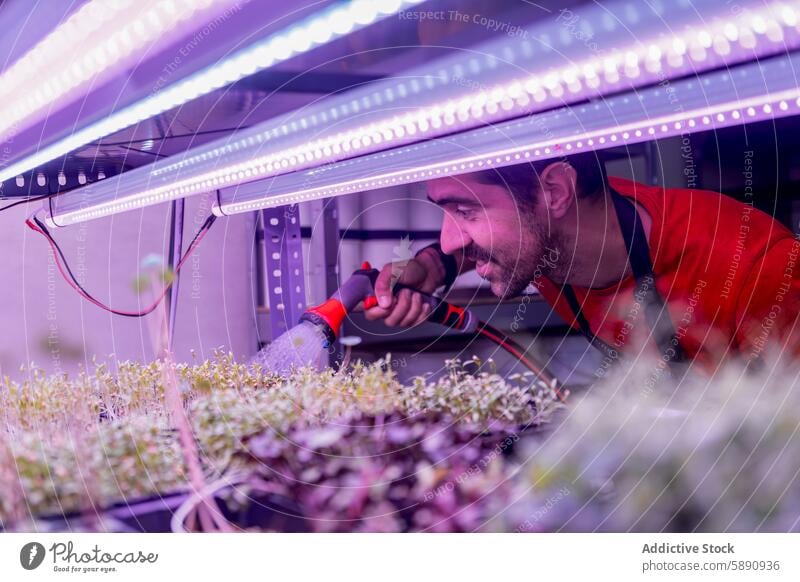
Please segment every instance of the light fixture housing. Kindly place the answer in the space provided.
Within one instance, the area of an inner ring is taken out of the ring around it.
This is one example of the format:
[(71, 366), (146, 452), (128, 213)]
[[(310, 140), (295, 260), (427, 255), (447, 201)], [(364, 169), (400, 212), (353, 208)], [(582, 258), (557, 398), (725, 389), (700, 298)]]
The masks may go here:
[[(405, 73), (402, 78), (377, 82), (239, 132), (233, 136), (188, 151), (174, 159), (166, 159), (85, 188), (84, 205), (75, 196), (53, 200), (51, 222), (64, 225), (275, 176), (324, 165), (529, 114), (653, 84), (668, 84), (670, 79), (765, 57), (800, 45), (798, 18), (800, 2), (741, 3), (735, 12), (715, 0), (654, 0), (645, 4), (628, 0), (561, 11), (553, 20), (535, 24), (516, 35), (492, 41)], [(703, 27), (696, 26), (698, 11), (704, 14)], [(667, 35), (663, 27), (667, 18), (670, 24)]]
[(422, 181), (522, 163), (548, 160), (586, 152), (800, 114), (800, 91), (795, 80), (800, 72), (800, 52), (778, 57), (635, 92), (626, 93), (584, 104), (562, 108), (535, 116), (512, 121), (316, 168), (220, 190), (212, 212), (221, 216)]
[[(111, 112), (102, 119), (92, 122), (49, 145), (37, 149), (29, 155), (0, 168), (0, 183), (67, 154), (81, 147), (230, 84), (369, 25), (390, 15), (418, 4), (424, 0), (352, 0), (320, 10), (280, 31), (261, 39), (215, 63), (174, 82), (164, 85), (163, 75), (156, 79), (155, 90), (134, 103)], [(21, 107), (10, 106), (11, 115), (0, 118), (0, 141), (23, 128), (17, 118), (31, 122), (38, 118), (26, 109), (38, 103), (36, 111), (46, 112), (66, 92), (49, 89), (50, 82), (38, 91), (47, 91), (47, 99), (21, 99)], [(70, 44), (78, 48), (80, 54), (61, 57), (55, 54), (50, 55), (54, 69), (66, 71), (53, 79), (60, 79), (89, 58), (100, 59), (97, 55), (105, 53), (94, 45), (85, 46), (76, 40)], [(194, 2), (190, 0), (148, 0), (164, 13), (163, 5), (185, 7), (215, 5), (208, 15), (214, 17), (224, 8), (238, 5), (242, 0), (222, 0)], [(103, 69), (89, 80), (79, 76), (63, 82), (63, 87), (77, 92), (82, 84), (89, 86), (101, 79), (98, 75), (118, 71), (127, 61), (113, 61), (103, 57)], [(130, 6), (132, 14), (123, 13), (114, 18), (127, 26), (141, 25), (136, 17), (142, 9), (128, 0), (123, 1)], [(68, 32), (60, 27), (44, 40), (49, 48), (51, 38), (62, 39)], [(102, 46), (113, 44), (120, 33), (112, 30)], [(139, 47), (134, 42), (128, 52), (132, 58), (137, 56)], [(187, 16), (177, 12), (172, 27), (176, 26)], [(45, 57), (27, 56), (21, 60), (22, 64)], [(148, 34), (142, 33), (140, 39), (152, 41)], [(6, 74), (17, 76), (17, 66)], [(167, 65), (178, 70), (175, 59)], [(162, 35), (169, 31), (158, 29)], [(95, 4), (104, 0), (92, 0)], [(4, 78), (0, 77), (1, 89)]]
[[(177, 34), (189, 33), (210, 22), (238, 3), (237, 0), (113, 0), (89, 0), (25, 54), (0, 74), (0, 101), (2, 108), (0, 119), (0, 141), (6, 141), (30, 125), (84, 94), (93, 86), (101, 85), (109, 76), (142, 59), (143, 52), (156, 51)], [(13, 171), (7, 168), (0, 171), (0, 181), (14, 177)], [(30, 165), (25, 171), (33, 169), (36, 165)]]

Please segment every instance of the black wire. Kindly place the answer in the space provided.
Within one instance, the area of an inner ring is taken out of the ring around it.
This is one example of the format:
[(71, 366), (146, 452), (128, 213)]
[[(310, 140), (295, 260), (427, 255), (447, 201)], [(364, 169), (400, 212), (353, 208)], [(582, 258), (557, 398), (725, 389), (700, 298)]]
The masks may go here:
[[(52, 244), (61, 258), (64, 267), (74, 284), (89, 298), (93, 301), (101, 305), (106, 305), (97, 299), (91, 294), (80, 284), (72, 271), (62, 250), (45, 225), (36, 216), (32, 216), (33, 220)], [(187, 246), (187, 250), (181, 258), (178, 264), (180, 265), (185, 259), (189, 253), (193, 251), (192, 247), (200, 236), (209, 229), (217, 217), (213, 213), (208, 217)], [(148, 314), (144, 312), (136, 313), (129, 313), (107, 308), (112, 313), (126, 317), (140, 318)], [(172, 281), (167, 286), (168, 289), (172, 284)]]
[(119, 146), (126, 150), (137, 153), (146, 155), (150, 155), (155, 157), (162, 158), (169, 157), (165, 154), (162, 154), (158, 152), (143, 150), (127, 146)]
[(26, 198), (15, 202), (0, 208), (0, 212), (10, 209), (16, 206), (31, 202), (34, 202), (46, 199), (56, 195), (55, 193), (50, 193), (38, 196), (31, 198)]
[(10, 204), (4, 207), (0, 207), (0, 212), (7, 210), (16, 206), (31, 202), (34, 202), (48, 199), (80, 189), (84, 187), (84, 185), (80, 185), (64, 189), (59, 189), (55, 192), (51, 192), (47, 194), (40, 195), (33, 197), (28, 197)]
[(54, 246), (62, 260), (63, 265), (73, 281), (81, 290), (82, 292), (96, 300), (93, 296), (86, 291), (78, 282), (71, 269), (61, 248), (52, 236), (44, 223), (43, 223), (35, 216), (33, 216), (33, 220), (39, 227)]
[[(228, 133), (245, 129), (248, 129), (249, 125), (236, 128), (223, 128), (215, 130), (206, 130), (180, 134), (164, 135), (154, 138), (149, 138), (149, 139), (165, 141), (169, 139), (190, 138), (198, 136), (211, 135), (219, 133)], [(96, 146), (100, 147), (111, 146), (120, 146), (129, 145), (133, 143), (140, 143), (148, 140), (140, 139), (138, 140), (133, 140), (113, 142), (105, 142), (99, 141), (86, 144), (88, 146)]]

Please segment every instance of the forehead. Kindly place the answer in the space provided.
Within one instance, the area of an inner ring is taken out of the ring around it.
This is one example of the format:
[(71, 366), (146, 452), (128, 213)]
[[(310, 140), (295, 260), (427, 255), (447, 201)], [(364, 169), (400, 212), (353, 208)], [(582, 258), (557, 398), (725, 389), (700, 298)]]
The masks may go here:
[(510, 199), (510, 195), (504, 187), (480, 182), (472, 173), (463, 175), (447, 177), (426, 181), (427, 197), (436, 204), (442, 204), (459, 201), (486, 204), (493, 202), (498, 202), (504, 199)]

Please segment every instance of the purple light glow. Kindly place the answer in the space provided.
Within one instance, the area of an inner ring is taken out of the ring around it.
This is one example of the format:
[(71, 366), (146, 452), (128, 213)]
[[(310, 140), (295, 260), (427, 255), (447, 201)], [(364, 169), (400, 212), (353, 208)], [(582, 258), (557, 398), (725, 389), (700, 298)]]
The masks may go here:
[(51, 113), (53, 108), (62, 106), (102, 83), (111, 76), (139, 62), (142, 58), (142, 51), (156, 52), (160, 46), (173, 41), (179, 30), (190, 31), (196, 26), (211, 19), (234, 4), (237, 0), (118, 0), (114, 2), (103, 0), (90, 0), (22, 57), (0, 75), (0, 140), (7, 139)]

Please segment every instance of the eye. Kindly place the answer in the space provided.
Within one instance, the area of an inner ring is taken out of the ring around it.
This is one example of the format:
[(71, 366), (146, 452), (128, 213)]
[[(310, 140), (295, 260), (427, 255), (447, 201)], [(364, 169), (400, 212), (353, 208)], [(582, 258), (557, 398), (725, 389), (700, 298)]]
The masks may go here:
[(453, 212), (458, 218), (466, 220), (471, 220), (474, 216), (474, 210), (472, 207), (465, 205), (457, 205), (453, 210)]

